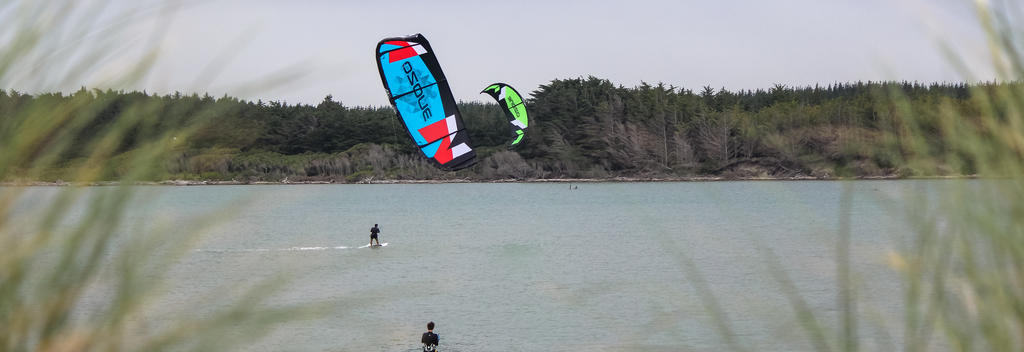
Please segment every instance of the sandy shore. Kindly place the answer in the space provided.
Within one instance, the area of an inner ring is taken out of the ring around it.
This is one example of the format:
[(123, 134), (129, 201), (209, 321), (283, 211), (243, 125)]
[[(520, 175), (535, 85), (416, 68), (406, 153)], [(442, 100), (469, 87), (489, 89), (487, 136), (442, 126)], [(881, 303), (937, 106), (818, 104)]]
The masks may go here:
[[(173, 180), (134, 182), (135, 185), (188, 186), (219, 185), (273, 185), (296, 184), (430, 184), (453, 183), (588, 183), (611, 182), (705, 182), (728, 181), (828, 181), (840, 180), (844, 178), (832, 177), (827, 178), (806, 176), (788, 177), (758, 177), (744, 178), (709, 176), (687, 177), (643, 178), (635, 177), (595, 178), (583, 179), (579, 178), (567, 179), (508, 179), (488, 180), (466, 179), (420, 180), (369, 179), (356, 182), (338, 182), (329, 180), (309, 181), (293, 181), (286, 179), (279, 181), (249, 181), (227, 180)], [(116, 181), (88, 182), (68, 182), (62, 181), (52, 182), (30, 181), (32, 182), (16, 181), (12, 182), (0, 182), (0, 186), (113, 186), (123, 184)], [(908, 179), (955, 179), (976, 178), (976, 175), (964, 175), (960, 176), (920, 176), (910, 177), (888, 176), (869, 176), (846, 178), (850, 180), (885, 180)]]

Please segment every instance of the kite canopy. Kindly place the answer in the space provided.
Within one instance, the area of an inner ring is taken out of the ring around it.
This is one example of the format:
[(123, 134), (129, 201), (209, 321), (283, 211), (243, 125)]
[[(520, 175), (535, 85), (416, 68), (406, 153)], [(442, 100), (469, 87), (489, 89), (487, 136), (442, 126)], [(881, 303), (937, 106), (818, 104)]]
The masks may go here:
[(443, 72), (429, 43), (421, 33), (413, 36), (385, 38), (377, 44), (376, 55), (380, 76), (390, 100), (410, 136), (425, 157), (433, 161), (435, 165), (444, 170), (454, 171), (473, 165), (476, 161), (476, 153), (470, 146), (462, 118)]
[(508, 119), (514, 134), (514, 139), (511, 143), (511, 147), (517, 145), (522, 139), (528, 124), (526, 109), (520, 94), (510, 86), (504, 83), (494, 83), (483, 90), (481, 93), (486, 93), (496, 100)]

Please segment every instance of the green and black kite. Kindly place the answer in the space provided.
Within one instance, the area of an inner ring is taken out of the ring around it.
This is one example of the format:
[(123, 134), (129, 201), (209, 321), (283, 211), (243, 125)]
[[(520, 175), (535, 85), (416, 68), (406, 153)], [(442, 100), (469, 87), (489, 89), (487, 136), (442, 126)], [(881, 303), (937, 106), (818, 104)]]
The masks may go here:
[(486, 93), (495, 99), (508, 118), (513, 130), (515, 134), (515, 139), (511, 142), (511, 146), (514, 146), (521, 142), (524, 135), (524, 130), (528, 127), (528, 122), (526, 108), (521, 96), (517, 91), (507, 84), (501, 83), (494, 83), (483, 90), (481, 93)]

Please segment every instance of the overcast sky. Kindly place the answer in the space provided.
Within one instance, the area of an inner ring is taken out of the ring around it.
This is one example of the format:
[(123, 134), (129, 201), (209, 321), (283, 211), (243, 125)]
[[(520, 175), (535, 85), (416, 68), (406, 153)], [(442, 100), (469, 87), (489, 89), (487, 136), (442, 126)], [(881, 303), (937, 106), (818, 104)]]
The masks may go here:
[[(554, 79), (593, 75), (629, 87), (645, 82), (659, 82), (696, 90), (706, 85), (734, 90), (764, 88), (777, 84), (808, 85), (864, 80), (956, 81), (963, 80), (937, 48), (941, 40), (966, 53), (984, 53), (984, 42), (969, 0), (725, 0), (703, 1), (676, 0), (582, 1), (538, 0), (494, 1), (295, 1), (221, 0), (191, 3), (173, 12), (170, 22), (155, 19), (147, 25), (165, 28), (158, 60), (150, 76), (136, 87), (152, 93), (193, 92), (315, 104), (329, 94), (349, 106), (388, 105), (377, 71), (373, 50), (383, 37), (422, 33), (429, 39), (458, 99), (484, 101), (479, 91), (492, 82), (506, 82), (526, 93)], [(270, 90), (252, 82), (283, 76), (293, 79)], [(139, 3), (125, 0), (109, 10), (114, 13)], [(968, 55), (969, 64), (985, 68), (985, 60)], [(983, 68), (975, 78), (991, 79)]]

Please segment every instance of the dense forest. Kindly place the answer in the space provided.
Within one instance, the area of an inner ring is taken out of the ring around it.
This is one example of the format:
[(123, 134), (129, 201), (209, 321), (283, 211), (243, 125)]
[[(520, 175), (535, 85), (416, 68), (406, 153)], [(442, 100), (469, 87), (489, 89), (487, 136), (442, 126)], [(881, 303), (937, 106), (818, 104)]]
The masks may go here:
[[(330, 95), (316, 105), (240, 100), (235, 98), (177, 94), (169, 95), (83, 89), (70, 94), (29, 94), (0, 90), (0, 136), (10, 136), (26, 123), (15, 118), (26, 111), (67, 108), (89, 116), (84, 127), (66, 141), (67, 146), (41, 181), (74, 180), (62, 170), (90, 162), (87, 154), (95, 136), (128, 110), (137, 109), (161, 118), (153, 123), (141, 124), (119, 140), (116, 153), (130, 155), (141, 140), (160, 130), (184, 131), (174, 153), (165, 157), (162, 179), (294, 182), (311, 181), (350, 182), (453, 179), (478, 180), (584, 178), (680, 179), (694, 177), (771, 178), (895, 177), (973, 174), (969, 161), (953, 167), (915, 168), (904, 163), (907, 149), (901, 136), (909, 130), (906, 116), (914, 116), (915, 130), (930, 132), (929, 123), (948, 110), (965, 117), (977, 115), (976, 93), (997, 88), (1000, 84), (922, 84), (906, 82), (858, 82), (809, 87), (776, 86), (767, 90), (732, 91), (705, 87), (698, 92), (662, 84), (625, 87), (600, 78), (557, 79), (529, 93), (528, 108), (531, 119), (524, 142), (512, 150), (507, 147), (512, 135), (497, 105), (461, 101), (459, 107), (480, 160), (476, 165), (454, 173), (437, 170), (418, 153), (391, 107), (347, 107)], [(937, 132), (927, 147), (940, 152), (945, 137)], [(114, 164), (108, 177), (116, 178), (119, 169)]]

